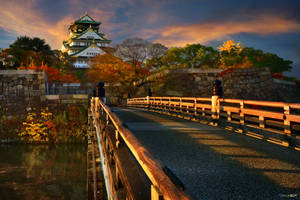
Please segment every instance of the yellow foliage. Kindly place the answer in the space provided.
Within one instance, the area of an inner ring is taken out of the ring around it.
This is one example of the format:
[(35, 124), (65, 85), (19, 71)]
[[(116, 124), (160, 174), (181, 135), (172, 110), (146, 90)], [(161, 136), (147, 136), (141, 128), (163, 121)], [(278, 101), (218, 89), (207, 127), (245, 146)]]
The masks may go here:
[(38, 117), (36, 113), (28, 113), (27, 118), (26, 116), (26, 121), (22, 123), (24, 128), (19, 134), (22, 138), (26, 138), (27, 140), (32, 142), (43, 141), (48, 141), (48, 137), (49, 131), (45, 123), (51, 119), (52, 115), (53, 114), (48, 111), (48, 108), (44, 108), (40, 113), (40, 117)]
[(241, 43), (239, 43), (235, 44), (233, 40), (227, 40), (229, 41), (225, 41), (222, 46), (218, 47), (218, 48), (222, 53), (222, 51), (226, 51), (230, 52), (234, 49), (238, 49), (236, 50), (240, 51), (242, 50), (242, 46)]

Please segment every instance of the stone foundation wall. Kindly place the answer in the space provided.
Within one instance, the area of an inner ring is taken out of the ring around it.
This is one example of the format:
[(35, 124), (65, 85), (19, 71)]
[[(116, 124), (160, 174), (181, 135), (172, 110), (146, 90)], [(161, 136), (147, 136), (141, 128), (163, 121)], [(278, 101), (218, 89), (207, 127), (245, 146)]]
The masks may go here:
[(294, 82), (287, 81), (275, 79), (273, 79), (274, 84), (276, 85), (277, 91), (280, 96), (284, 101), (291, 102), (299, 103), (300, 101), (300, 87)]
[(47, 85), (47, 94), (57, 94), (61, 95), (70, 94), (92, 94), (94, 85), (88, 83), (84, 84), (78, 83), (53, 83)]
[(45, 103), (45, 73), (41, 71), (29, 70), (0, 70), (0, 106), (5, 107), (7, 112), (14, 115), (25, 112), (32, 109), (33, 106), (41, 105)]
[(46, 87), (45, 74), (43, 71), (29, 70), (0, 70), (0, 111), (5, 113), (5, 115), (10, 116), (19, 116), (21, 117), (26, 115), (26, 113), (34, 110), (38, 110), (41, 108), (48, 107), (52, 111), (58, 111), (66, 106), (70, 106), (74, 105), (83, 106), (87, 108), (88, 104), (88, 95), (79, 94), (57, 95), (46, 95)]
[[(258, 100), (281, 101), (283, 100), (277, 91), (277, 87), (273, 80), (270, 72), (268, 68), (247, 68), (245, 69), (236, 69), (224, 73), (222, 69), (181, 69), (167, 70), (149, 77), (145, 80), (138, 83), (139, 88), (136, 96), (147, 96), (147, 89), (151, 88), (153, 96), (179, 96), (202, 97), (212, 97), (213, 85), (216, 78), (221, 79), (224, 93), (224, 98)], [(221, 72), (222, 76), (219, 76)]]
[(45, 96), (46, 100), (46, 104), (49, 109), (55, 111), (55, 110), (59, 111), (59, 108), (66, 106), (66, 105), (71, 106), (75, 105), (78, 106), (83, 106), (87, 108), (89, 99), (88, 95), (80, 94), (73, 94), (68, 95), (47, 95)]
[(280, 95), (277, 93), (276, 86), (273, 81), (271, 74), (268, 68), (251, 68), (247, 69), (236, 69), (232, 72), (224, 75), (223, 78), (224, 97), (227, 98), (241, 99), (258, 100), (281, 101)]

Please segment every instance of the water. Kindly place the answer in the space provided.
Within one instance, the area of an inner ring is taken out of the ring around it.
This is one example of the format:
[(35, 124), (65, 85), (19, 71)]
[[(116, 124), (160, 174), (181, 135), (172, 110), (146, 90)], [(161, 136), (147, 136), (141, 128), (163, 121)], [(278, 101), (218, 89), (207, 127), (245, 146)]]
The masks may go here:
[(58, 199), (87, 199), (86, 182), (86, 176), (87, 172), (86, 167), (86, 145), (63, 145), (59, 146), (37, 145), (0, 145), (0, 200), (8, 200), (19, 199), (26, 200), (39, 199), (43, 200)]

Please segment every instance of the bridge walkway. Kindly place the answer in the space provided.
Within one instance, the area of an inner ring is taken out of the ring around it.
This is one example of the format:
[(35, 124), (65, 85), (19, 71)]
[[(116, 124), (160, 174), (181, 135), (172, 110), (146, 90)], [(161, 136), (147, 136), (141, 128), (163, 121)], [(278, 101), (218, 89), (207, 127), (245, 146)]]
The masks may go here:
[(211, 126), (174, 117), (132, 108), (112, 108), (112, 109), (137, 138), (163, 165), (168, 167), (180, 180), (183, 184), (184, 190), (196, 199), (285, 199), (289, 193), (297, 199), (300, 198), (300, 152), (270, 143), (258, 139), (232, 132), (216, 127)]

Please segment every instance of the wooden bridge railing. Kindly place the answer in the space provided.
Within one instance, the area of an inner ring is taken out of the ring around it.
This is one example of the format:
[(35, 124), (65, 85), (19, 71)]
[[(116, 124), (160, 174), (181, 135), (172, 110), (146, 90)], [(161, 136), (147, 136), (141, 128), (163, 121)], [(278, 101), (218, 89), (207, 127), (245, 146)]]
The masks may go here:
[(260, 101), (233, 99), (225, 99), (214, 96), (210, 98), (178, 97), (153, 97), (133, 98), (127, 100), (127, 105), (146, 108), (155, 111), (163, 112), (169, 114), (182, 117), (188, 117), (195, 120), (203, 120), (207, 121), (212, 125), (222, 125), (229, 129), (235, 130), (260, 139), (264, 139), (268, 141), (300, 150), (300, 103), (290, 103), (278, 102)]
[(162, 199), (177, 200), (191, 199), (180, 187), (176, 185), (168, 175), (164, 172), (164, 168), (139, 142), (127, 128), (126, 129), (120, 120), (97, 96), (91, 99), (91, 113), (90, 120), (91, 128), (95, 128), (96, 130), (97, 137), (102, 148), (106, 162), (111, 192), (114, 199), (145, 199), (158, 200)]

